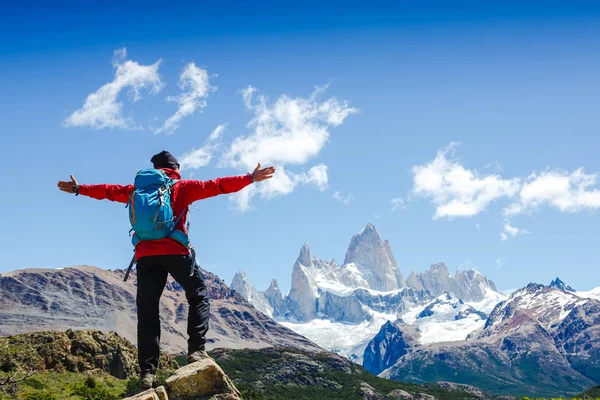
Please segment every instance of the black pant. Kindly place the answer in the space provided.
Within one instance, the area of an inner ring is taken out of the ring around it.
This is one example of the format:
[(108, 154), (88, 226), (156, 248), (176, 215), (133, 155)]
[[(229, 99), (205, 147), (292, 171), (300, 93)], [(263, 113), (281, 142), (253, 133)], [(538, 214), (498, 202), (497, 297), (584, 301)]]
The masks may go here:
[[(207, 290), (194, 259), (191, 255), (164, 255), (142, 257), (137, 260), (137, 299), (138, 333), (138, 357), (141, 373), (156, 373), (160, 354), (160, 332), (159, 301), (167, 280), (168, 272), (184, 288), (189, 305), (188, 322), (188, 351), (204, 350), (205, 342), (205, 335), (208, 331), (209, 319), (209, 302)], [(192, 277), (189, 275), (193, 264), (194, 270)]]

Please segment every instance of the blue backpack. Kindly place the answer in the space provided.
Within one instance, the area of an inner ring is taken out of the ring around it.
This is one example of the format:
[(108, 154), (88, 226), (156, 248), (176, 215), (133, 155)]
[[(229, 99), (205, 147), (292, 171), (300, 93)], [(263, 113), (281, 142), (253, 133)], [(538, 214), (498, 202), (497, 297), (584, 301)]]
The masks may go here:
[[(162, 169), (146, 169), (137, 173), (134, 182), (135, 190), (131, 193), (127, 205), (133, 233), (132, 238), (132, 243), (134, 247), (144, 240), (156, 240), (170, 237), (191, 249), (189, 238), (183, 231), (174, 228), (187, 210), (184, 210), (182, 214), (175, 218), (171, 203), (171, 189), (177, 181), (168, 177)], [(128, 276), (135, 259), (135, 256), (126, 272), (125, 281)]]

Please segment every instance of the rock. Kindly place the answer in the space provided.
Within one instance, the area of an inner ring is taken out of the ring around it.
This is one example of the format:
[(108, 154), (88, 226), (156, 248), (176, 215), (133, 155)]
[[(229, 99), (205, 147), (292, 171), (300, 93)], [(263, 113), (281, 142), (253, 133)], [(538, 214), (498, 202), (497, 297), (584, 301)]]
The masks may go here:
[[(228, 400), (241, 399), (241, 395), (230, 379), (216, 363), (211, 359), (203, 359), (176, 370), (174, 374), (168, 378), (166, 382), (171, 394), (174, 399), (183, 399), (194, 396), (213, 396), (213, 400)], [(217, 395), (229, 395), (229, 397), (214, 397)]]
[(168, 400), (168, 398), (159, 398), (155, 390), (156, 389), (150, 389), (143, 392), (137, 394), (133, 396), (122, 399), (124, 400)]
[(363, 382), (362, 381), (360, 390), (362, 398), (366, 400), (380, 400), (384, 399), (384, 396), (378, 392), (371, 386), (365, 382)]
[(388, 397), (393, 399), (402, 400), (410, 400), (415, 399), (413, 395), (403, 390), (399, 389), (396, 389), (388, 393)]
[(382, 291), (388, 291), (397, 289), (407, 286), (399, 269), (396, 261), (392, 253), (389, 241), (382, 239), (376, 227), (370, 223), (362, 231), (352, 237), (351, 241), (346, 254), (344, 264), (354, 264), (362, 274), (367, 281), (370, 289)]
[(437, 398), (431, 395), (424, 393), (419, 393), (419, 397), (416, 399), (421, 400), (437, 400)]
[(166, 389), (165, 390), (164, 386), (161, 386), (157, 388), (156, 387), (155, 391), (159, 400), (168, 400), (168, 397)]
[(414, 347), (418, 345), (419, 335), (418, 328), (405, 324), (401, 319), (394, 322), (387, 321), (381, 328), (379, 332), (369, 343), (364, 351), (363, 362), (363, 366), (370, 372), (376, 375), (395, 364), (399, 359), (410, 351)]

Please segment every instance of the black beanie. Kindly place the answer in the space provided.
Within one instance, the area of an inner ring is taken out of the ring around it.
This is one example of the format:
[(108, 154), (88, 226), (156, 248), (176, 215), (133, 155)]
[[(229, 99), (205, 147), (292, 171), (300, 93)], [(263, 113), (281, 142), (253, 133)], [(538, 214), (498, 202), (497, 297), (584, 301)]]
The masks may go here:
[(158, 169), (159, 168), (163, 168), (178, 169), (180, 166), (176, 159), (172, 154), (164, 150), (159, 153), (155, 155), (150, 159), (153, 164), (154, 168)]

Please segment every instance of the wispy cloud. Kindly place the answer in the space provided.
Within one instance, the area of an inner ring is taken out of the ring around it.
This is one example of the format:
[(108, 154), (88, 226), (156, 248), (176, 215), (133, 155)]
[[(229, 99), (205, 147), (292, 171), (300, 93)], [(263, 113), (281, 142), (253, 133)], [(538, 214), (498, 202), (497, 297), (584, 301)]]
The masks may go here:
[(232, 197), (238, 209), (247, 210), (253, 197), (259, 195), (264, 198), (290, 194), (299, 184), (311, 184), (322, 190), (326, 190), (328, 181), (327, 166), (323, 164), (311, 167), (307, 173), (290, 172), (287, 167), (305, 165), (319, 154), (328, 141), (330, 128), (338, 126), (350, 115), (359, 112), (356, 108), (349, 106), (347, 102), (342, 102), (333, 97), (324, 100), (320, 99), (327, 87), (319, 87), (307, 98), (282, 95), (273, 103), (269, 104), (263, 95), (256, 96), (257, 89), (250, 86), (241, 92), (245, 106), (255, 114), (247, 126), (252, 130), (250, 134), (235, 139), (220, 160), (220, 166), (232, 167), (242, 171), (252, 171), (259, 161), (264, 165), (274, 165), (278, 171), (273, 178)]
[(465, 168), (456, 160), (448, 159), (454, 152), (457, 143), (451, 143), (449, 146), (439, 151), (434, 160), (422, 165), (412, 167), (413, 177), (413, 193), (431, 200), (436, 207), (434, 218), (470, 217), (481, 213), (490, 203), (503, 197), (509, 197), (514, 195), (518, 192), (520, 185), (520, 179), (504, 179), (500, 176), (495, 174), (486, 175)]
[(117, 100), (122, 91), (128, 90), (131, 97), (134, 102), (141, 99), (140, 91), (146, 89), (152, 94), (158, 93), (164, 85), (158, 72), (162, 59), (150, 65), (141, 65), (134, 61), (126, 60), (127, 54), (126, 48), (115, 50), (113, 61), (113, 65), (116, 70), (113, 81), (105, 84), (98, 90), (87, 97), (82, 107), (71, 114), (65, 121), (65, 127), (81, 127), (85, 126), (97, 129), (108, 128), (115, 128), (132, 129), (137, 128), (132, 118), (124, 118), (123, 113), (123, 103)]
[(504, 258), (497, 258), (496, 261), (496, 269), (501, 269), (503, 267), (504, 263), (507, 260)]
[(393, 198), (390, 202), (390, 203), (392, 207), (392, 212), (396, 211), (398, 209), (405, 209), (406, 207), (405, 201), (401, 198)]
[(346, 205), (350, 205), (355, 199), (355, 196), (351, 193), (345, 194), (347, 195), (342, 195), (339, 191), (335, 191), (333, 195), (333, 198), (337, 200)]
[(500, 234), (502, 242), (506, 240), (510, 237), (523, 236), (521, 235), (529, 234), (530, 232), (524, 229), (519, 228), (512, 226), (509, 222), (505, 222), (503, 226), (503, 232)]
[(211, 92), (216, 90), (216, 87), (211, 86), (209, 82), (210, 78), (207, 70), (198, 67), (191, 61), (185, 68), (180, 77), (178, 85), (181, 90), (188, 90), (178, 96), (169, 96), (166, 101), (177, 102), (179, 106), (176, 112), (164, 122), (163, 126), (155, 131), (155, 133), (161, 133), (172, 134), (179, 126), (180, 122), (183, 118), (192, 114), (198, 110), (202, 110), (207, 104), (207, 98)]
[(182, 171), (187, 170), (194, 170), (209, 164), (213, 157), (214, 153), (219, 147), (219, 140), (227, 125), (225, 124), (221, 124), (211, 133), (203, 146), (197, 149), (194, 149), (186, 153), (179, 157)]

